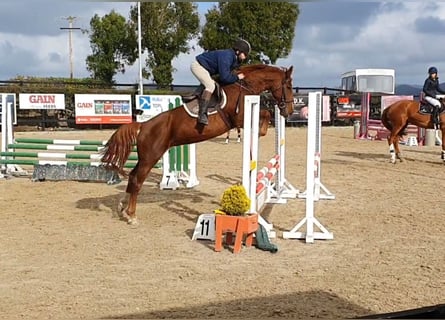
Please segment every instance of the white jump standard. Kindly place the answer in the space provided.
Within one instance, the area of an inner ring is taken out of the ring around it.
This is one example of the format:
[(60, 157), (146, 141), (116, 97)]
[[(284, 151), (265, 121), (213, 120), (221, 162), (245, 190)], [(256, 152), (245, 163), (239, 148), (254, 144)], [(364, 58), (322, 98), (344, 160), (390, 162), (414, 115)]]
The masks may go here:
[[(305, 239), (307, 243), (313, 243), (315, 239), (321, 239), (326, 240), (333, 239), (333, 234), (326, 229), (314, 216), (314, 203), (319, 195), (317, 195), (317, 177), (319, 178), (319, 173), (321, 149), (321, 106), (322, 96), (321, 92), (309, 92), (308, 115), (307, 153), (306, 182), (306, 213), (304, 218), (291, 230), (287, 232), (283, 232), (283, 239)], [(305, 224), (306, 226), (306, 231), (299, 231)], [(314, 225), (318, 227), (319, 231), (314, 231)], [(323, 185), (318, 181), (319, 188)]]
[(259, 217), (258, 221), (266, 230), (270, 238), (277, 236), (273, 230), (273, 225), (265, 220), (260, 214), (265, 203), (286, 203), (289, 198), (297, 198), (298, 190), (291, 185), (285, 178), (285, 127), (284, 118), (279, 115), (279, 111), (275, 109), (275, 127), (276, 151), (274, 156), (269, 161), (264, 168), (258, 171), (259, 122), (260, 100), (259, 96), (245, 96), (243, 140), (243, 170), (242, 183), (251, 201), (249, 213), (258, 213)]

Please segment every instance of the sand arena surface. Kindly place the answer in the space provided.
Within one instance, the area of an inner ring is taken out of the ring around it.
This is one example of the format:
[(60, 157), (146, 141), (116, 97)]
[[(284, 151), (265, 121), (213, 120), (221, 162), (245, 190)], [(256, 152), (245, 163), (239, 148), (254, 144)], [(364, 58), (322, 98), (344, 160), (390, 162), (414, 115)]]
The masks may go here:
[[(243, 248), (237, 256), (227, 248), (217, 254), (211, 241), (190, 241), (197, 217), (218, 207), (219, 198), (226, 187), (241, 181), (242, 144), (224, 144), (225, 135), (197, 145), (199, 186), (189, 189), (159, 191), (157, 184), (161, 176), (160, 169), (155, 169), (143, 187), (138, 203), (139, 226), (129, 226), (116, 217), (115, 209), (126, 185), (125, 181), (117, 185), (69, 181), (53, 182), (33, 182), (23, 177), (0, 181), (1, 216), (0, 251), (0, 318), (9, 319), (153, 318), (342, 318), (394, 311), (444, 303), (445, 281), (445, 198), (443, 194), (445, 166), (440, 159), (440, 147), (401, 147), (406, 159), (405, 163), (390, 164), (387, 142), (353, 140), (353, 127), (323, 127), (322, 182), (336, 196), (336, 200), (324, 200), (315, 204), (316, 217), (334, 234), (334, 239), (307, 244), (298, 240), (283, 240), (280, 233), (289, 230), (304, 217), (305, 201), (300, 199), (291, 200), (285, 205), (268, 205), (263, 214), (274, 225), (279, 237), (273, 241), (280, 249), (275, 255), (253, 248)], [(298, 189), (305, 191), (306, 128), (287, 128), (287, 178)], [(72, 139), (107, 139), (112, 131), (72, 131), (66, 132), (19, 132), (15, 136)], [(268, 135), (260, 140), (260, 165), (268, 161), (274, 151), (274, 136), (272, 128)]]

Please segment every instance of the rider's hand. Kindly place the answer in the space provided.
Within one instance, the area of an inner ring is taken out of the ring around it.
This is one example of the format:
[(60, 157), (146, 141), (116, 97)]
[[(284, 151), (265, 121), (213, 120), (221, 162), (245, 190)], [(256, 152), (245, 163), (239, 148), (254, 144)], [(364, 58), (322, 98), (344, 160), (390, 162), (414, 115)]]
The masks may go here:
[(237, 75), (239, 80), (241, 80), (245, 78), (245, 75), (242, 73), (240, 73)]

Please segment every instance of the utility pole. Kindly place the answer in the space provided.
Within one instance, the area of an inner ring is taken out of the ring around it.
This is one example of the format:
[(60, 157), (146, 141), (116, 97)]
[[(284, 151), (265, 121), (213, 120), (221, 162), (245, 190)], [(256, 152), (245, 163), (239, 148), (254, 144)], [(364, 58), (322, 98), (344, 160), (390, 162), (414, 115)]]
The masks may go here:
[(64, 18), (64, 19), (68, 21), (69, 25), (68, 27), (62, 27), (59, 29), (64, 30), (68, 30), (69, 32), (69, 52), (70, 72), (70, 79), (73, 79), (73, 54), (72, 35), (72, 31), (75, 30), (79, 30), (82, 28), (74, 27), (73, 28), (73, 24), (74, 20), (78, 17), (69, 16)]
[(138, 32), (138, 46), (139, 66), (139, 94), (142, 95), (143, 95), (143, 86), (142, 67), (142, 55), (141, 36), (141, 6), (140, 2), (137, 3), (138, 15), (138, 28), (137, 26)]

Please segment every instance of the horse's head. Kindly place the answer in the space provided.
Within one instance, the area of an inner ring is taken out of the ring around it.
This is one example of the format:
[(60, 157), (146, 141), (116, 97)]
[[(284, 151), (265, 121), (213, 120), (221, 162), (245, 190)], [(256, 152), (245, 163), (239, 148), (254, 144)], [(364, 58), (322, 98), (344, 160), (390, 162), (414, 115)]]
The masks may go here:
[(293, 66), (287, 69), (273, 66), (261, 65), (250, 65), (242, 68), (241, 71), (245, 73), (246, 77), (246, 82), (249, 88), (254, 90), (258, 94), (264, 91), (269, 91), (277, 102), (280, 111), (280, 115), (287, 117), (293, 113), (293, 91), (292, 76)]
[(289, 67), (291, 68), (285, 69), (281, 69), (281, 76), (278, 81), (276, 81), (270, 91), (278, 103), (278, 107), (280, 111), (280, 115), (287, 117), (293, 113), (294, 106), (292, 76), (293, 66)]

